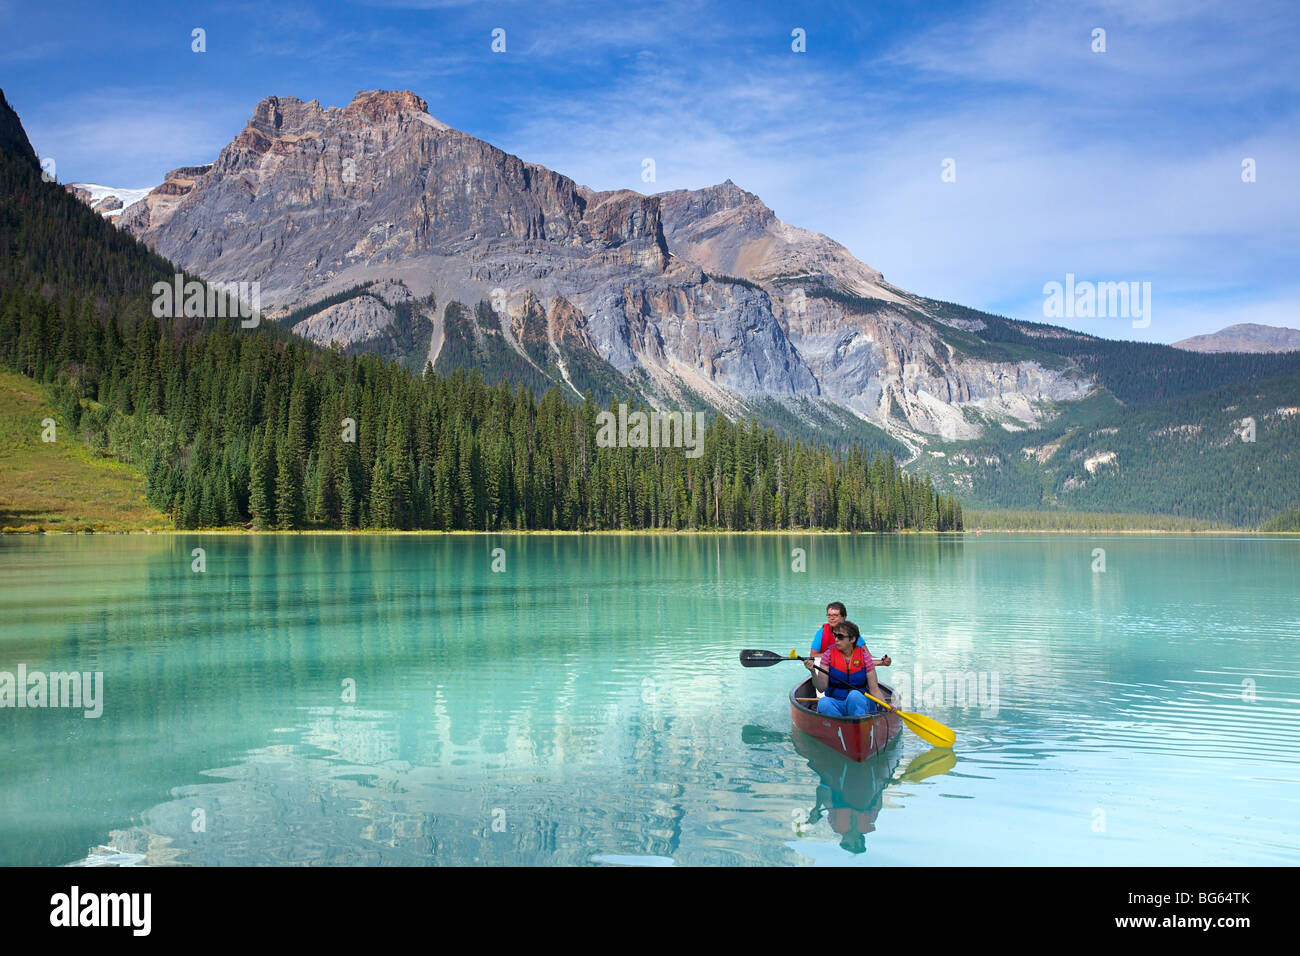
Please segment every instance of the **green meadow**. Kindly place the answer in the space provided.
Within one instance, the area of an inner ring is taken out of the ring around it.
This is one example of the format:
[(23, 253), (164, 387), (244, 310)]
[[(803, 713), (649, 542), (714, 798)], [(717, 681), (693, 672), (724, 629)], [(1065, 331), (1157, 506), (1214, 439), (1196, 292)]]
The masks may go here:
[(145, 501), (145, 478), (129, 466), (96, 455), (72, 429), (55, 426), (55, 442), (42, 441), (43, 419), (57, 418), (47, 388), (24, 376), (0, 371), (0, 532), (24, 532), (160, 530), (172, 528), (172, 522)]

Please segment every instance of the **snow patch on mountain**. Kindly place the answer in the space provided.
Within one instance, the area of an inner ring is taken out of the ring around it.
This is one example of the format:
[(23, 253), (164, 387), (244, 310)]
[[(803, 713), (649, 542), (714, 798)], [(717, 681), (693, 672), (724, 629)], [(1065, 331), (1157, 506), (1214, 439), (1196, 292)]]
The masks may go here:
[[(106, 186), (98, 184), (77, 182), (68, 185), (78, 196), (77, 189), (87, 193), (89, 198), (81, 197), (93, 210), (105, 216), (115, 216), (120, 214), (127, 208), (145, 198), (155, 187), (149, 187), (134, 189)], [(115, 197), (118, 202), (104, 202)]]

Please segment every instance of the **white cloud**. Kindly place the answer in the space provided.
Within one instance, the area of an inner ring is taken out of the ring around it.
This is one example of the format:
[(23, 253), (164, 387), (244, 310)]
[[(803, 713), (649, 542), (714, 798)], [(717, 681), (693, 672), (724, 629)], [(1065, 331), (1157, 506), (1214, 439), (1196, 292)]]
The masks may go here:
[[(1057, 101), (1065, 110), (1087, 107), (1090, 100), (1110, 109), (1172, 93), (1181, 97), (1204, 95), (1243, 97), (1260, 88), (1297, 88), (1297, 73), (1267, 68), (1270, 63), (1284, 63), (1294, 57), (1294, 33), (1300, 21), (1293, 3), (1256, 4), (1246, 16), (1242, 9), (1209, 2), (1054, 4), (1024, 2), (985, 8), (967, 17), (942, 20), (886, 56), (886, 61), (938, 76), (963, 77), (983, 84), (1019, 87), (1021, 93), (1074, 92), (1081, 101)], [(1106, 30), (1106, 52), (1092, 50), (1092, 30)]]

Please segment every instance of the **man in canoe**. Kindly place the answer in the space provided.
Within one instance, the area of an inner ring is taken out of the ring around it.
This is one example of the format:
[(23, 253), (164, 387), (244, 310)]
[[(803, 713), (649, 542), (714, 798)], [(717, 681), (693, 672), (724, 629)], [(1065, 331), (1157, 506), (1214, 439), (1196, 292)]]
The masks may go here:
[(805, 666), (810, 672), (816, 689), (825, 694), (818, 702), (817, 710), (820, 714), (837, 717), (856, 717), (876, 713), (880, 708), (863, 694), (863, 689), (878, 699), (883, 699), (875, 672), (875, 665), (866, 647), (858, 644), (861, 631), (850, 621), (840, 621), (833, 629), (835, 645), (823, 652), (818, 663), (811, 659), (804, 660)]
[[(833, 628), (841, 622), (845, 621), (847, 613), (845, 605), (841, 602), (836, 601), (828, 604), (826, 610), (827, 622), (820, 627), (813, 640), (810, 651), (810, 656), (818, 658), (829, 649), (834, 646)], [(891, 662), (890, 656), (886, 655), (879, 660), (874, 662), (876, 666), (890, 666)], [(857, 641), (857, 646), (866, 646), (860, 635)]]

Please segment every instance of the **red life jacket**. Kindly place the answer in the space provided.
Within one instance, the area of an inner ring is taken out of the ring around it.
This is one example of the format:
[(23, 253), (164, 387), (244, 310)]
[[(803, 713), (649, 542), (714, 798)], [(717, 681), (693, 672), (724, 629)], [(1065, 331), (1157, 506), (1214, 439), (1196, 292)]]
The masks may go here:
[(832, 627), (828, 622), (822, 625), (821, 637), (815, 650), (818, 655), (822, 653), (829, 647), (834, 646), (834, 637)]
[(864, 648), (855, 645), (847, 662), (837, 645), (830, 650), (829, 673), (830, 675), (826, 695), (838, 700), (845, 699), (851, 688), (865, 691), (868, 686), (866, 657)]

